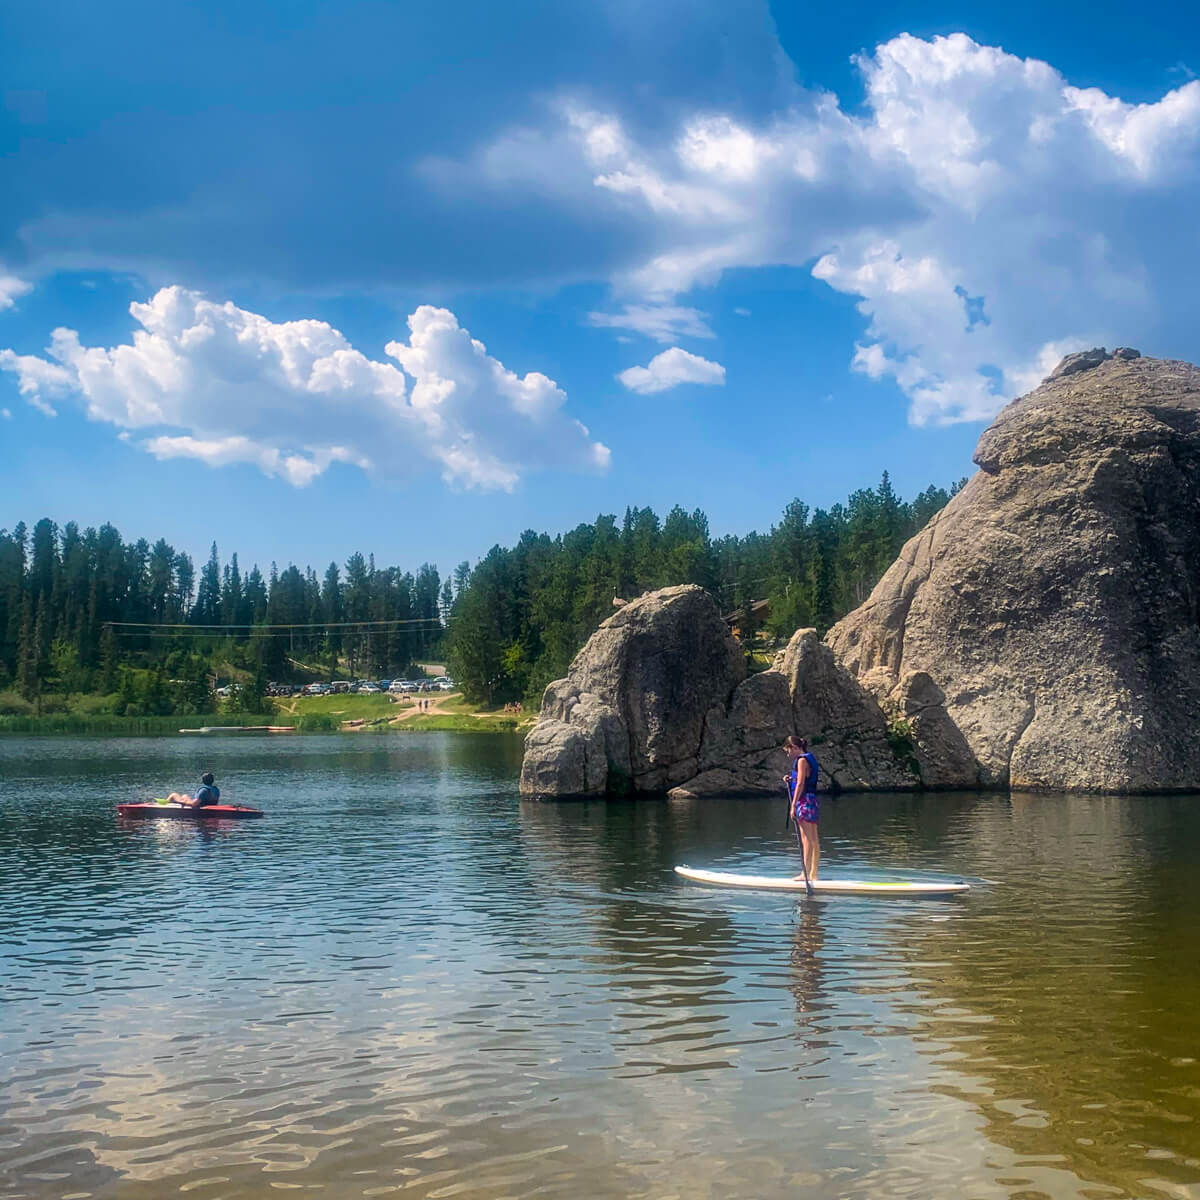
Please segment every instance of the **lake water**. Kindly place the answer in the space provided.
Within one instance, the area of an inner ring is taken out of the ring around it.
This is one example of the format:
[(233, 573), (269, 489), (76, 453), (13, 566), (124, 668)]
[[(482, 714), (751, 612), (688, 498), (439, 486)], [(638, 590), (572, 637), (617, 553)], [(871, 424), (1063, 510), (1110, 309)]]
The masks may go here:
[[(1200, 1197), (1200, 941), (1200, 799), (850, 795), (823, 809), (823, 875), (901, 872), (970, 879), (971, 894), (944, 900), (814, 899), (716, 891), (676, 880), (674, 863), (795, 872), (780, 801), (525, 803), (515, 793), (520, 745), (509, 737), (451, 734), (292, 738), (0, 739), (0, 1198), (329, 1196), (538, 1197)], [(210, 763), (228, 798), (267, 809), (264, 821), (207, 824), (119, 821), (114, 803), (192, 784)]]

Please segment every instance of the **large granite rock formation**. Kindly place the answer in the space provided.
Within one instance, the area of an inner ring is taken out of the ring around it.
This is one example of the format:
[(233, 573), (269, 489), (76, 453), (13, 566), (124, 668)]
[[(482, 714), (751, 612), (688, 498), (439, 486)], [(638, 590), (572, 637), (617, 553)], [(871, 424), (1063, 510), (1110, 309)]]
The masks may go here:
[(887, 705), (911, 721), (926, 782), (1038, 789), (1139, 791), (1200, 788), (1200, 377), (1200, 370), (1188, 364), (1100, 350), (1068, 357), (1037, 390), (1007, 406), (979, 441), (974, 459), (981, 470), (904, 550), (863, 605), (833, 628), (826, 640), (840, 661)]
[(856, 683), (810, 629), (798, 632), (770, 670), (747, 678), (743, 652), (725, 626), (711, 597), (698, 586), (667, 588), (641, 597), (604, 622), (573, 662), (567, 678), (547, 687), (539, 721), (527, 738), (520, 787), (525, 795), (574, 796), (630, 791), (690, 793), (776, 791), (787, 764), (780, 745), (789, 732), (809, 735), (829, 781), (843, 788), (913, 787), (918, 781), (891, 751), (885, 718), (874, 698)]
[(661, 791), (696, 774), (706, 713), (715, 705), (724, 706), (746, 673), (744, 658), (710, 597), (696, 586), (666, 588), (634, 600), (603, 623), (570, 665), (568, 678), (550, 684), (544, 695), (539, 722), (527, 737), (520, 786), (523, 794), (580, 795), (630, 791)]

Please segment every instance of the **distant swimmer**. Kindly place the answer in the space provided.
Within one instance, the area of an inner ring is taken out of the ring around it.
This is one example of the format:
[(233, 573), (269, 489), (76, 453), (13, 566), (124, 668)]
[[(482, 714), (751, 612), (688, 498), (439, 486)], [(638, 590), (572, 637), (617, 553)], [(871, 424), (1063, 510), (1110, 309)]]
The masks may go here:
[(201, 785), (194, 799), (186, 794), (173, 793), (167, 798), (169, 802), (182, 804), (189, 807), (201, 807), (220, 804), (220, 790), (215, 784), (214, 776), (210, 771), (202, 774)]
[(801, 846), (805, 869), (809, 880), (817, 880), (820, 858), (818, 825), (819, 819), (819, 801), (816, 791), (819, 772), (819, 765), (814, 755), (809, 751), (806, 739), (788, 735), (784, 749), (792, 763), (791, 773), (783, 779), (789, 790), (789, 812), (794, 823)]

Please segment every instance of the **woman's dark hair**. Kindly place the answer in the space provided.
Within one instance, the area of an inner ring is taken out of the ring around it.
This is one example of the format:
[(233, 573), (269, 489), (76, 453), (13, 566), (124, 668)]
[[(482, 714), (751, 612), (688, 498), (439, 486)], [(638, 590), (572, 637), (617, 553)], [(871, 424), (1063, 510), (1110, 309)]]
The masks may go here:
[(787, 745), (795, 746), (803, 752), (807, 752), (808, 746), (807, 740), (801, 737), (794, 735), (788, 735), (786, 742)]
[(202, 775), (201, 779), (202, 785), (211, 786), (214, 784), (214, 777), (211, 772), (207, 772)]

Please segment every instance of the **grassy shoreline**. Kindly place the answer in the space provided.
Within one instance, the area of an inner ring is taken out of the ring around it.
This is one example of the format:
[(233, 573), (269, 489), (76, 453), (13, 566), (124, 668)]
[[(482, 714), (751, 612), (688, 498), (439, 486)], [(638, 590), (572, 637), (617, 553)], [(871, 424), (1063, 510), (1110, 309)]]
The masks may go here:
[(127, 717), (108, 714), (77, 714), (67, 713), (38, 716), (0, 716), (0, 734), (80, 734), (146, 736), (179, 734), (180, 729), (204, 726), (232, 726), (278, 724), (280, 719), (275, 715), (247, 714), (200, 714), (188, 716), (149, 716)]
[(231, 713), (131, 717), (89, 713), (59, 713), (43, 715), (0, 715), (0, 735), (180, 736), (183, 729), (249, 726), (296, 726), (296, 733), (394, 733), (438, 731), (480, 733), (523, 733), (532, 723), (532, 716), (476, 708), (457, 695), (436, 701), (441, 711), (421, 715), (413, 702), (396, 704), (386, 696), (341, 695), (321, 697), (300, 697), (278, 703), (276, 712), (269, 714)]

